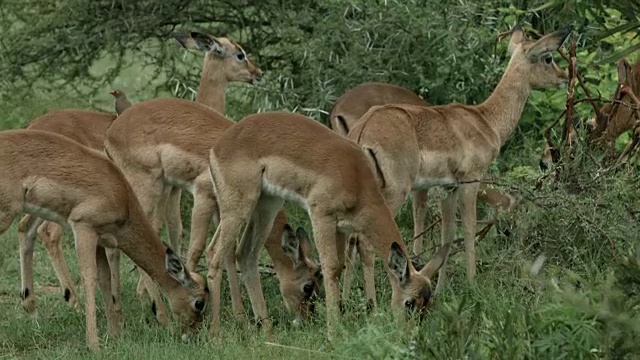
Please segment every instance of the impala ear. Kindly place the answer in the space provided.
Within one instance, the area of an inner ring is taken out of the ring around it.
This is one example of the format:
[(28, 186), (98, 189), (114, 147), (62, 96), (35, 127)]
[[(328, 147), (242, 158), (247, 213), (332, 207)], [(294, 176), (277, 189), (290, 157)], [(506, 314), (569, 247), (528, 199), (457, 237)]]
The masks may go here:
[(516, 46), (520, 44), (525, 40), (525, 36), (523, 28), (518, 24), (517, 23), (511, 31), (511, 33), (509, 45), (509, 54), (512, 55), (515, 50)]
[(224, 46), (214, 37), (210, 35), (198, 32), (191, 32), (186, 34), (178, 34), (174, 35), (177, 41), (185, 48), (191, 50), (196, 50), (213, 53), (223, 58), (226, 55)]
[(293, 229), (289, 224), (284, 224), (284, 230), (282, 236), (282, 249), (285, 254), (291, 259), (296, 268), (300, 262), (301, 251), (300, 248), (300, 242)]
[(302, 227), (298, 227), (296, 231), (296, 236), (298, 240), (299, 244), (299, 257), (300, 261), (304, 261), (305, 257), (309, 257), (311, 254), (311, 250), (308, 238), (308, 235), (306, 231)]
[(409, 264), (409, 260), (403, 251), (401, 247), (397, 242), (393, 242), (391, 246), (388, 262), (388, 266), (392, 273), (397, 279), (401, 286), (407, 285), (410, 277)]
[(441, 247), (420, 272), (421, 274), (429, 279), (431, 279), (442, 266), (445, 262), (448, 256), (450, 248), (450, 242)]
[(193, 281), (191, 277), (184, 267), (184, 265), (180, 259), (171, 249), (172, 248), (167, 247), (166, 252), (165, 263), (165, 267), (167, 271), (170, 276), (181, 284), (186, 287), (190, 287)]
[(538, 40), (527, 50), (526, 55), (529, 58), (537, 58), (545, 54), (552, 52), (556, 50), (563, 44), (565, 40), (571, 32), (571, 27), (566, 27), (562, 29), (542, 37)]

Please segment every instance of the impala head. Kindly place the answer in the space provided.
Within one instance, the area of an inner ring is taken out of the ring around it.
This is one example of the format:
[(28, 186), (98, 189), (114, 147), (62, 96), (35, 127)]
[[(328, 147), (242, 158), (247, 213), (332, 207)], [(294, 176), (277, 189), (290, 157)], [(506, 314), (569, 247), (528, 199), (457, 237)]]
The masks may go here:
[(179, 283), (180, 289), (171, 293), (169, 300), (173, 313), (180, 325), (182, 335), (186, 336), (188, 332), (198, 330), (203, 320), (203, 316), (206, 305), (207, 293), (206, 284), (203, 278), (197, 273), (187, 271), (184, 265), (180, 259), (171, 249), (167, 247), (165, 259), (165, 266), (168, 273), (171, 277)]
[[(178, 42), (186, 49), (202, 51), (206, 53), (203, 74), (217, 77), (222, 76), (224, 81), (231, 82), (246, 82), (254, 84), (260, 81), (262, 77), (262, 72), (254, 63), (250, 61), (246, 53), (242, 47), (234, 41), (230, 39), (222, 37), (214, 37), (207, 34), (196, 32), (191, 32), (186, 34), (179, 34), (175, 36)], [(213, 80), (222, 80), (220, 79), (210, 79)]]
[(313, 313), (315, 309), (313, 302), (318, 293), (322, 280), (322, 275), (320, 267), (316, 262), (308, 257), (310, 253), (310, 248), (306, 231), (299, 227), (295, 233), (290, 224), (285, 224), (282, 236), (282, 247), (283, 251), (291, 260), (293, 264), (293, 271), (288, 273), (279, 275), (280, 279), (280, 290), (283, 296), (286, 308), (294, 315), (294, 324), (298, 324), (300, 321), (308, 319)]
[(509, 52), (511, 56), (510, 64), (520, 67), (522, 75), (528, 77), (528, 82), (532, 88), (540, 88), (557, 87), (567, 83), (568, 76), (554, 61), (552, 53), (559, 48), (570, 33), (570, 28), (565, 28), (547, 35), (536, 41), (531, 41), (525, 38), (524, 31), (520, 25), (516, 25), (512, 30), (509, 46)]
[(410, 315), (417, 314), (421, 316), (429, 309), (433, 302), (433, 288), (431, 283), (431, 279), (445, 262), (449, 251), (449, 245), (442, 246), (431, 260), (419, 271), (415, 269), (406, 253), (403, 249), (397, 242), (393, 242), (391, 246), (388, 262), (388, 267), (391, 273), (393, 294), (392, 295), (392, 308), (399, 310), (403, 309)]

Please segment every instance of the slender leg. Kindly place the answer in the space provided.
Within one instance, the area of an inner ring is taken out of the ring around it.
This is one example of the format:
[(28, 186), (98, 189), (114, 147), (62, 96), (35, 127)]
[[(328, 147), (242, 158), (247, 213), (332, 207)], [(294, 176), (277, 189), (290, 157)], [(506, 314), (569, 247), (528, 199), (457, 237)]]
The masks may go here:
[(210, 291), (212, 308), (212, 317), (210, 329), (211, 335), (215, 337), (219, 336), (220, 326), (220, 313), (221, 307), (220, 298), (221, 288), (222, 268), (231, 251), (233, 254), (235, 247), (236, 237), (242, 229), (243, 224), (249, 217), (248, 213), (243, 217), (234, 215), (227, 217), (222, 217), (212, 240), (208, 246), (206, 253), (208, 268), (207, 278)]
[(315, 215), (312, 208), (311, 217), (315, 242), (319, 253), (321, 266), (323, 273), (326, 296), (327, 312), (327, 334), (330, 341), (334, 339), (337, 324), (339, 320), (339, 306), (340, 300), (339, 281), (342, 265), (339, 259), (344, 257), (344, 246), (342, 256), (339, 255), (337, 244), (336, 224), (332, 219), (322, 217)]
[(460, 186), (460, 208), (464, 237), (465, 251), (467, 259), (467, 274), (469, 281), (473, 280), (476, 274), (475, 236), (477, 227), (476, 202), (478, 190), (478, 183), (471, 183)]
[(120, 287), (120, 251), (116, 248), (106, 248), (105, 251), (108, 262), (110, 269), (110, 276), (112, 301), (114, 306), (114, 310), (118, 318), (122, 318), (121, 298)]
[[(456, 203), (458, 195), (458, 188), (450, 192), (445, 199), (442, 200), (441, 205), (442, 220), (441, 239), (442, 244), (454, 242), (455, 234), (456, 229), (455, 218)], [(436, 294), (440, 292), (444, 286), (447, 280), (446, 269), (446, 260), (445, 264), (440, 268), (435, 292)]]
[(238, 323), (244, 323), (246, 320), (246, 314), (244, 310), (241, 292), (239, 283), (238, 274), (236, 266), (236, 262), (235, 251), (230, 251), (225, 260), (225, 268), (227, 275), (230, 291), (231, 300), (232, 306), (232, 310), (234, 317)]
[(363, 263), (363, 274), (365, 285), (365, 293), (367, 297), (369, 310), (373, 310), (377, 308), (376, 292), (375, 287), (375, 273), (374, 269), (375, 257), (375, 253), (369, 244), (365, 242), (359, 241), (357, 244), (358, 248), (357, 248)]
[(45, 246), (55, 272), (60, 282), (61, 286), (64, 290), (64, 297), (69, 305), (79, 311), (79, 307), (76, 287), (69, 270), (64, 259), (64, 256), (61, 250), (61, 240), (63, 228), (61, 225), (53, 222), (45, 221), (38, 229), (38, 233)]
[(99, 348), (96, 319), (96, 290), (98, 279), (98, 272), (96, 260), (96, 255), (98, 239), (97, 235), (89, 225), (80, 223), (72, 223), (71, 226), (74, 233), (76, 250), (85, 296), (86, 339), (88, 347), (96, 352)]
[(349, 299), (355, 270), (356, 261), (358, 254), (358, 239), (354, 236), (350, 236), (348, 241), (348, 245), (346, 250), (344, 274), (343, 277), (343, 288), (342, 297), (345, 301)]
[(176, 187), (172, 187), (165, 205), (165, 222), (167, 226), (167, 230), (171, 248), (172, 248), (179, 257), (181, 253), (181, 241), (183, 229), (182, 224), (180, 204), (181, 198), (181, 190)]
[[(35, 295), (33, 283), (33, 257), (36, 229), (44, 220), (31, 215), (26, 215), (20, 222), (18, 226), (18, 232), (20, 251), (20, 266), (22, 282), (22, 306), (29, 314), (36, 315), (35, 300)], [(0, 215), (4, 214), (0, 210)]]
[(424, 249), (423, 245), (424, 243), (424, 234), (423, 234), (428, 207), (428, 192), (425, 190), (414, 190), (412, 193), (412, 204), (414, 227), (414, 232), (413, 253), (416, 255), (421, 255)]
[(118, 318), (119, 314), (116, 312), (113, 294), (111, 292), (113, 284), (111, 282), (111, 270), (104, 247), (98, 246), (96, 252), (96, 259), (98, 274), (99, 285), (101, 289), (104, 306), (108, 324), (109, 333), (114, 336), (118, 334), (118, 324), (119, 320)]
[(187, 257), (186, 268), (191, 271), (195, 271), (199, 259), (205, 249), (207, 232), (212, 219), (215, 215), (217, 211), (217, 207), (215, 199), (213, 195), (211, 181), (208, 179), (206, 184), (202, 184), (196, 183), (196, 191), (194, 197), (194, 205), (192, 210), (191, 227), (191, 232)]
[[(283, 205), (283, 200), (274, 197), (262, 196), (259, 200), (253, 212), (251, 219), (251, 227), (248, 226), (241, 242), (238, 254), (238, 262), (242, 275), (243, 280), (251, 302), (255, 318), (264, 330), (269, 331), (271, 326), (267, 311), (261, 284), (258, 263), (260, 251), (263, 247), (272, 228), (276, 216)], [(252, 234), (247, 231), (252, 230)]]

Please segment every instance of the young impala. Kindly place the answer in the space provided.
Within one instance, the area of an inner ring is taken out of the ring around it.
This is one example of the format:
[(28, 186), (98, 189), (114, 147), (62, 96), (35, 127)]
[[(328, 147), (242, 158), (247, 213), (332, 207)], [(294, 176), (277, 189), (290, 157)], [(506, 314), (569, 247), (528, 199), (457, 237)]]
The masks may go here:
[(8, 130), (0, 132), (0, 234), (10, 227), (14, 218), (23, 211), (43, 219), (61, 224), (68, 223), (74, 235), (76, 249), (85, 296), (86, 337), (88, 346), (95, 351), (99, 348), (96, 324), (96, 286), (100, 286), (108, 320), (109, 332), (115, 335), (118, 330), (118, 316), (112, 303), (110, 271), (105, 252), (105, 247), (120, 249), (151, 277), (145, 279), (147, 288), (156, 291), (153, 279), (167, 293), (171, 307), (181, 325), (181, 330), (185, 336), (188, 329), (198, 329), (206, 302), (203, 279), (197, 274), (186, 271), (178, 256), (169, 248), (164, 246), (144, 214), (130, 186), (118, 168), (102, 154), (60, 135), (36, 130)]
[[(554, 63), (552, 54), (564, 41), (570, 31), (566, 29), (545, 36), (535, 42), (527, 40), (521, 27), (517, 25), (512, 31), (509, 47), (510, 61), (501, 80), (489, 98), (484, 102), (475, 106), (456, 104), (429, 107), (399, 104), (372, 107), (349, 133), (349, 138), (362, 147), (374, 169), (388, 206), (394, 214), (411, 191), (417, 189), (424, 190), (434, 186), (443, 186), (451, 191), (442, 204), (442, 243), (451, 243), (455, 236), (455, 206), (459, 195), (467, 259), (468, 279), (474, 279), (476, 272), (475, 247), (476, 221), (476, 202), (479, 184), (487, 168), (498, 155), (501, 147), (507, 140), (517, 125), (524, 107), (533, 88), (557, 87), (567, 81), (567, 74)], [(445, 281), (445, 266), (440, 271), (436, 292), (441, 288)]]
[(220, 302), (221, 272), (224, 261), (235, 249), (237, 236), (246, 222), (248, 228), (238, 246), (237, 261), (244, 268), (243, 277), (256, 318), (268, 327), (269, 323), (258, 271), (258, 254), (285, 199), (293, 200), (305, 208), (310, 215), (315, 243), (319, 253), (326, 292), (328, 331), (332, 338), (340, 297), (338, 282), (343, 266), (347, 236), (354, 235), (373, 248), (384, 261), (393, 290), (392, 305), (394, 309), (424, 310), (432, 304), (430, 278), (443, 264), (449, 245), (444, 246), (421, 272), (416, 271), (410, 261), (401, 235), (381, 194), (365, 154), (357, 145), (305, 116), (283, 112), (272, 112), (248, 116), (227, 130), (213, 146), (210, 155), (210, 173), (220, 210), (220, 222), (213, 239), (207, 248), (208, 280), (211, 291), (213, 315), (210, 330), (215, 337), (220, 331)]

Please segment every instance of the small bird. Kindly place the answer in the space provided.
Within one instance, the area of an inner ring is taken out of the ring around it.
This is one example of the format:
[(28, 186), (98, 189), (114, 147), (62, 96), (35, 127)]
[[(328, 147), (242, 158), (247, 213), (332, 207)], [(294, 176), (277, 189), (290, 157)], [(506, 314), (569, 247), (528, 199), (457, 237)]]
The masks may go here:
[(114, 90), (109, 93), (112, 95), (116, 98), (115, 105), (116, 111), (118, 115), (122, 114), (126, 109), (132, 105), (130, 101), (127, 98), (126, 94), (121, 90)]

